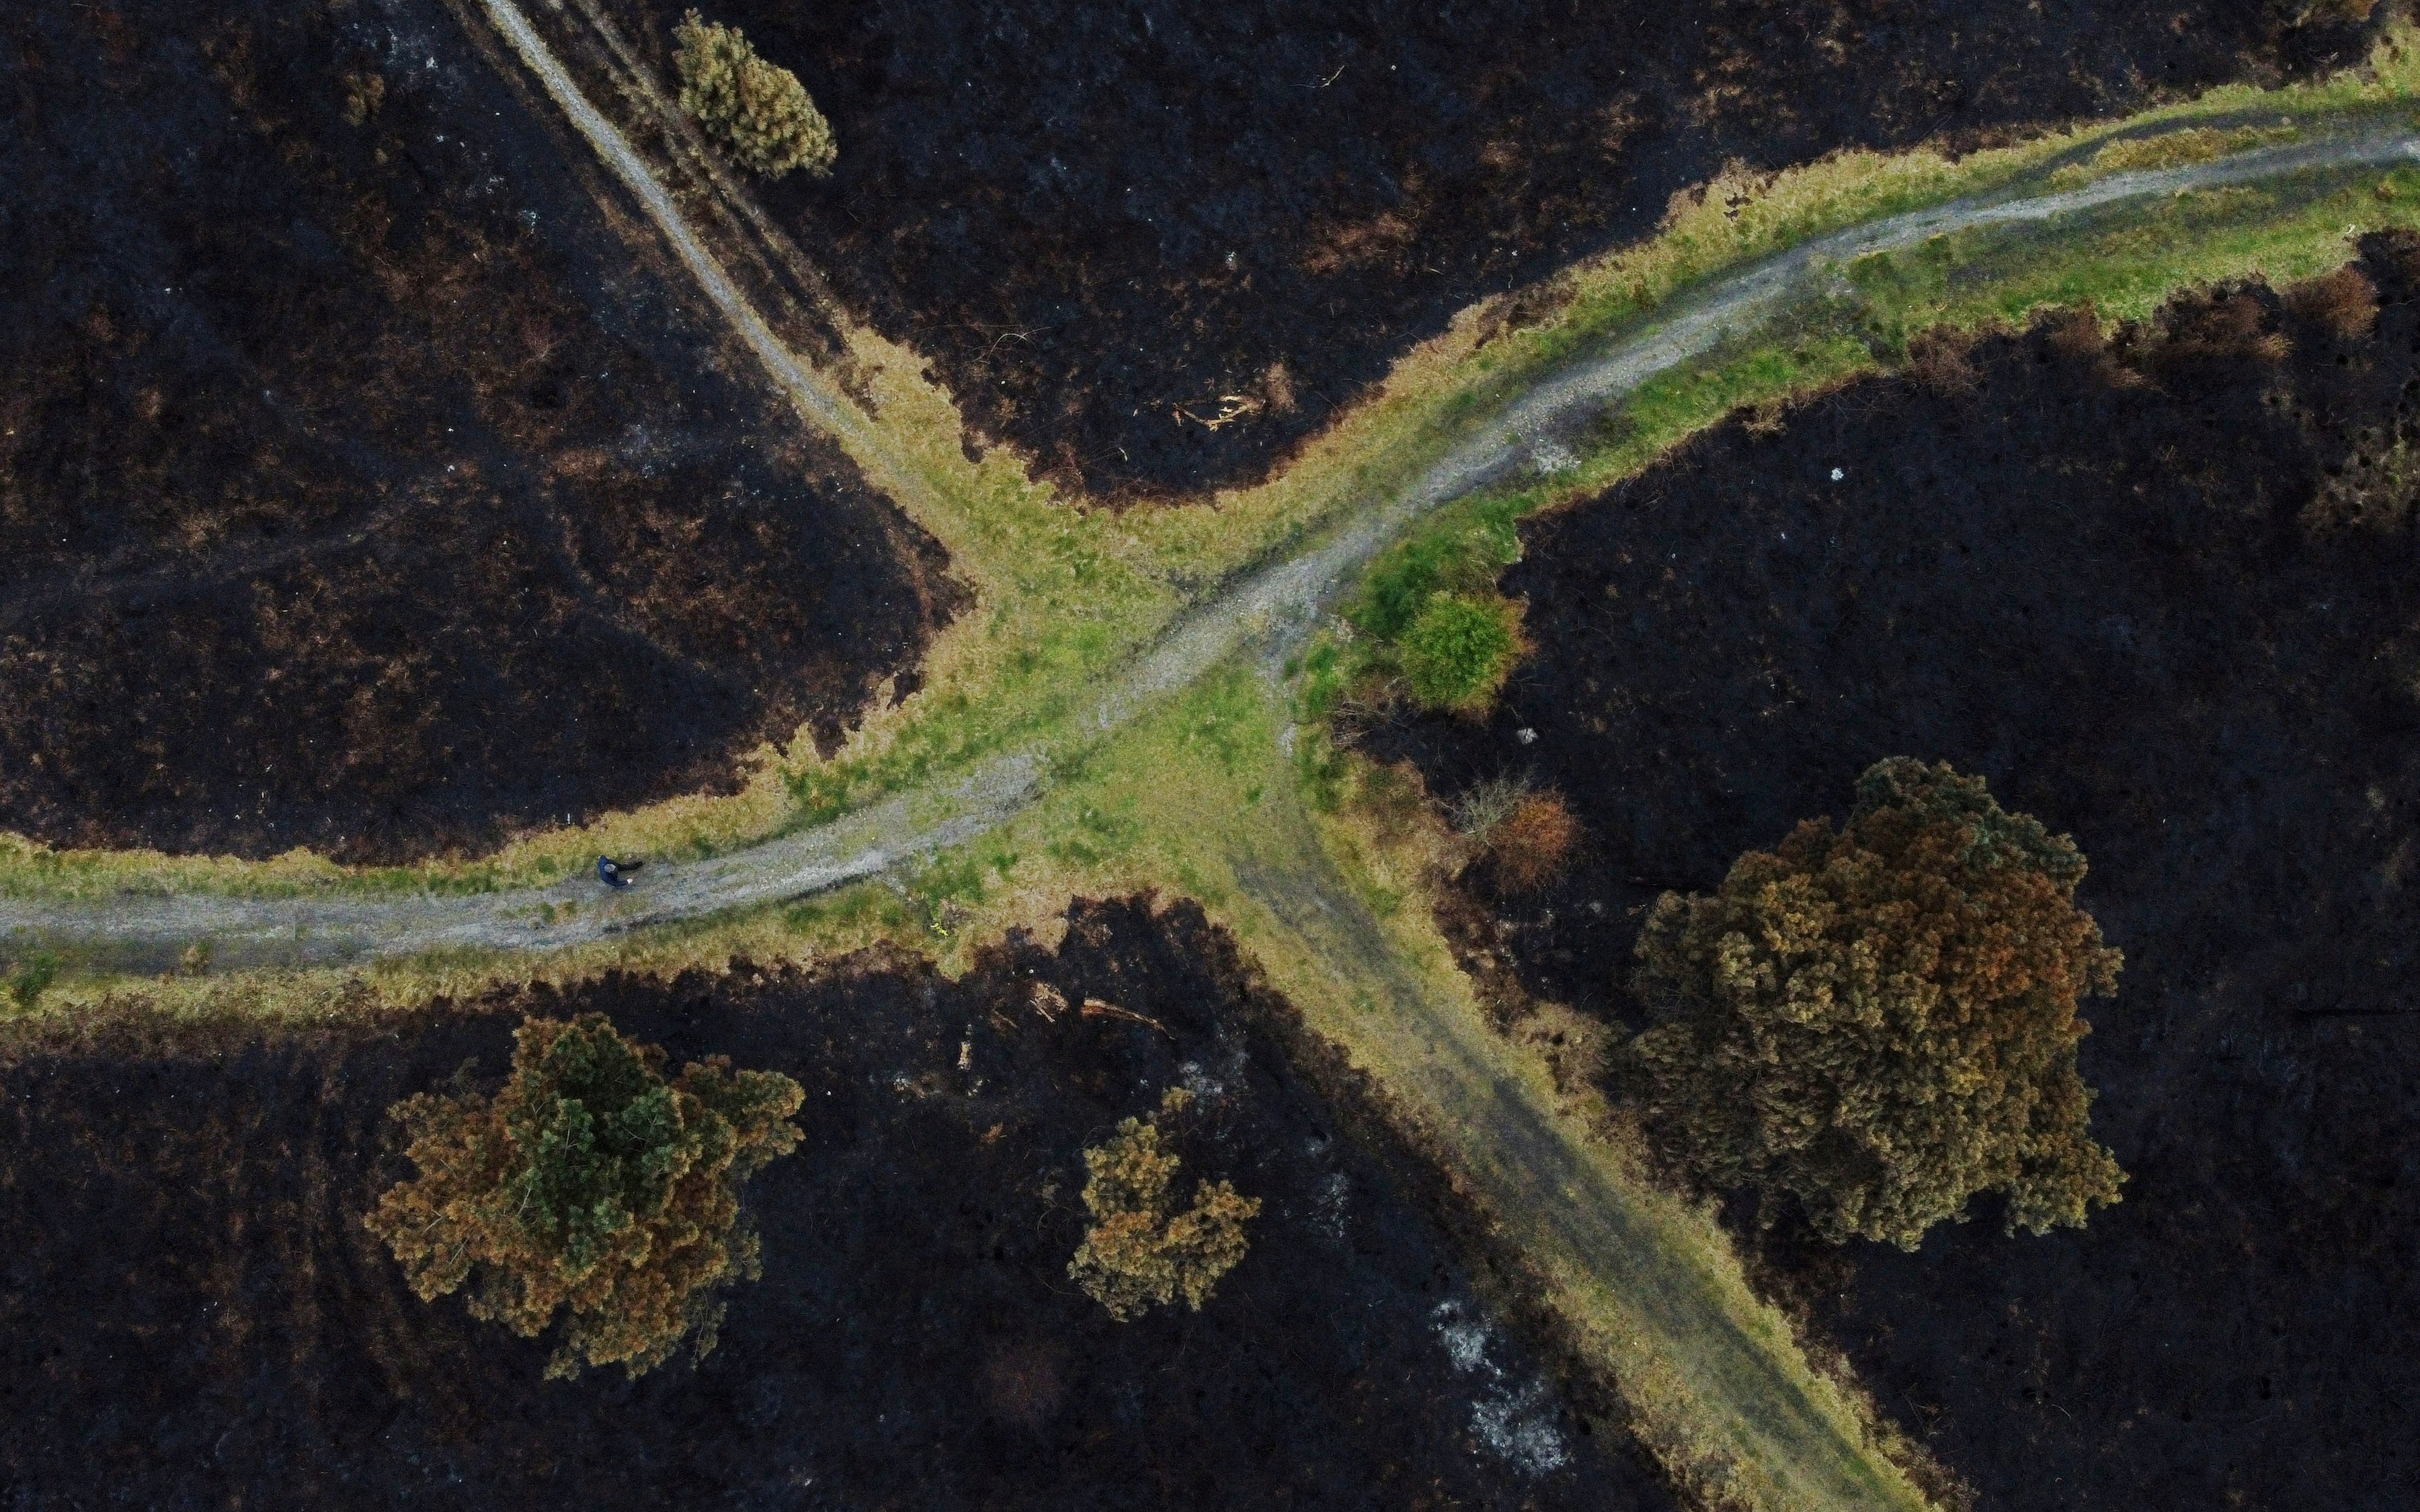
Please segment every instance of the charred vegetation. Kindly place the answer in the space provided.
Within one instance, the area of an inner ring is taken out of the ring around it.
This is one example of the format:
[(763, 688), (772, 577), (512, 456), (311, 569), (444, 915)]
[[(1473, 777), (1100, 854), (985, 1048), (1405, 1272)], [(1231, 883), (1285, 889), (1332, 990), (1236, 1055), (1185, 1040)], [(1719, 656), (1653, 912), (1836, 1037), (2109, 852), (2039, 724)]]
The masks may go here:
[[(770, 61), (798, 72), (845, 146), (829, 182), (795, 177), (761, 189), (768, 207), (884, 333), (927, 354), (980, 434), (1015, 445), (1049, 477), (1109, 500), (1171, 498), (1253, 481), (1385, 374), (1391, 361), (1478, 299), (1536, 283), (1568, 260), (1652, 233), (1671, 196), (1739, 164), (1749, 174), (1807, 162), (1839, 147), (1985, 142), (2018, 127), (2115, 113), (2237, 78), (2272, 81), (2360, 57), (2368, 4), (2287, 8), (2267, 0), (2203, 0), (2161, 9), (2106, 0), (2053, 8), (1919, 0), (1734, 0), (1692, 7), (1505, 0), (1421, 8), (1340, 0), (1260, 7), (1165, 0), (1110, 8), (1067, 0), (959, 6), (816, 7), (779, 0), (727, 0), (708, 17), (741, 26)], [(671, 82), (673, 39), (688, 0), (604, 0)]]
[[(1492, 1320), (1443, 1182), (1392, 1137), (1373, 1096), (1264, 988), (1196, 907), (1135, 902), (1077, 904), (1057, 949), (1015, 936), (954, 983), (905, 956), (868, 954), (822, 969), (603, 981), (268, 1040), (255, 1027), (162, 1029), (102, 1015), (3, 1055), (0, 1312), (0, 1486), (30, 1504), (108, 1497), (137, 1504), (589, 1505), (745, 1504), (1023, 1508), (1300, 1504), (1670, 1509), (1591, 1387), (1565, 1388), (1561, 1350)], [(458, 1297), (423, 1303), (362, 1216), (411, 1167), (385, 1109), (400, 1097), (444, 1088), (468, 1057), (483, 1080), (505, 1068), (522, 1011), (556, 1020), (595, 1011), (678, 1063), (721, 1054), (799, 1083), (800, 1147), (750, 1180), (762, 1277), (730, 1288), (715, 1350), (629, 1379), (614, 1368), (548, 1381), (549, 1345), (473, 1319)], [(1171, 1088), (1189, 1107), (1161, 1130), (1187, 1176), (1232, 1183), (1258, 1202), (1249, 1250), (1202, 1300), (1117, 1321), (1067, 1273), (1087, 1229), (1085, 1150), (1163, 1107)]]
[(0, 65), (16, 102), (0, 158), (11, 193), (0, 285), (0, 825), (52, 843), (269, 855), (304, 844), (352, 862), (483, 851), (514, 830), (736, 782), (745, 752), (800, 731), (833, 741), (888, 677), (910, 678), (925, 642), (961, 602), (940, 551), (718, 348), (719, 329), (599, 211), (581, 147), (531, 111), (439, 0), (363, 0), (327, 8), (168, 4), (133, 20), (103, 6), (40, 5), (0, 20)]
[(2420, 1051), (2412, 860), (2420, 828), (2412, 440), (2420, 432), (2420, 239), (2372, 236), (2350, 270), (2279, 292), (2255, 283), (2183, 296), (2149, 320), (2112, 328), (2084, 313), (2047, 316), (2024, 331), (1921, 343), (1911, 366), (1771, 415), (1739, 415), (1596, 500), (1530, 523), (1503, 590), (1525, 596), (1535, 648), (1487, 725), (1402, 712), (1363, 737), (1373, 755), (1413, 759), (1444, 801), (1512, 771), (1564, 793), (1586, 835), (1562, 882), (1529, 897), (1469, 873), (1498, 920), (1459, 935), (1518, 987), (1629, 1031), (1646, 1022), (1626, 983), (1646, 910), (1662, 890), (1712, 891), (1733, 857), (1828, 811), (1866, 763), (1902, 753), (1956, 763), (2090, 854), (2078, 899), (2127, 957), (2123, 988), (2088, 1007), (2079, 1072), (2099, 1093), (2090, 1126), (2130, 1175), (2122, 1198), (2080, 1231), (2008, 1236), (1996, 1199), (1903, 1255), (1873, 1243), (1836, 1250), (1771, 1208), (1742, 1230), (1820, 1330), (1833, 1329), (1862, 1380), (1956, 1471), (2007, 1507), (2358, 1504), (2415, 1473), (2397, 1404), (2412, 1392), (2410, 1272), (2420, 1250)]

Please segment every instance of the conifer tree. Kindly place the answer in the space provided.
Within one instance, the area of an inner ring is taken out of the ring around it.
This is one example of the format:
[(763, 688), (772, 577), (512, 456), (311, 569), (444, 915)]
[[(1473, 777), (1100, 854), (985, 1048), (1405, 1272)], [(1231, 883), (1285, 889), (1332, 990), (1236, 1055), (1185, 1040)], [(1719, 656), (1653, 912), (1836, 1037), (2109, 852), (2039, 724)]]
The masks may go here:
[(828, 177), (836, 159), (836, 144), (831, 128), (794, 72), (765, 60), (738, 29), (706, 22), (693, 9), (675, 27), (675, 65), (682, 82), (678, 103), (745, 167), (775, 179), (801, 167), (815, 177)]
[(390, 1110), (410, 1134), (409, 1155), (419, 1174), (387, 1191), (365, 1221), (402, 1262), (415, 1293), (428, 1301), (470, 1284), (469, 1311), (532, 1338), (564, 1319), (550, 1377), (574, 1376), (582, 1366), (621, 1363), (632, 1377), (663, 1363), (687, 1337), (701, 1357), (712, 1348), (723, 1310), (714, 1293), (726, 1280), (758, 1276), (758, 1240), (740, 1213), (739, 1190), (752, 1173), (797, 1147), (800, 1134), (788, 1120), (803, 1102), (799, 1084), (778, 1072), (732, 1072), (724, 1057), (691, 1063), (667, 1082), (660, 1047), (631, 1044), (599, 1013), (566, 1021), (529, 1018), (517, 1032), (512, 1072), (492, 1098), (468, 1087), (410, 1098)]

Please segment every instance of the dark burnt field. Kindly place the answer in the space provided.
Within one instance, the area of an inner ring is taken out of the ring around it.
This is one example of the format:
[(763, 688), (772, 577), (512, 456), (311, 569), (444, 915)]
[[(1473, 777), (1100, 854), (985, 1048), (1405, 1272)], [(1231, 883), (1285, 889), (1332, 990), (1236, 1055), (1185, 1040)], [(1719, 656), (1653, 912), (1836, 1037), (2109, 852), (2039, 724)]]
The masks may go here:
[[(458, 1299), (419, 1303), (360, 1215), (405, 1170), (381, 1113), (394, 1098), (442, 1084), (467, 1056), (492, 1080), (508, 1064), (515, 1012), (435, 1013), (366, 1040), (163, 1045), (123, 1031), (7, 1058), (0, 1187), (0, 1489), (8, 1505), (956, 1508), (1669, 1508), (1595, 1403), (1584, 1427), (1546, 1359), (1485, 1319), (1458, 1253), (1427, 1212), (1451, 1209), (1275, 998), (1256, 988), (1195, 907), (1079, 903), (1058, 951), (1014, 940), (955, 985), (907, 962), (861, 957), (821, 975), (606, 981), (528, 1006), (558, 1014), (595, 1009), (680, 1059), (718, 1052), (800, 1081), (804, 1144), (748, 1189), (764, 1237), (764, 1279), (734, 1288), (719, 1349), (628, 1382), (618, 1368), (543, 1381), (547, 1347), (470, 1320)], [(1115, 1323), (1064, 1274), (1082, 1230), (1080, 1151), (1178, 1083), (1196, 1087), (1205, 1115), (1178, 1144), (1182, 1182), (1222, 1176), (1264, 1201), (1249, 1252), (1203, 1309)], [(1089, 995), (1157, 1023), (1080, 1013)], [(1033, 1007), (1036, 982), (1064, 995), (1054, 1021)]]
[(1526, 528), (1526, 561), (1506, 574), (1539, 647), (1485, 725), (1404, 719), (1369, 737), (1377, 753), (1412, 756), (1442, 795), (1503, 771), (1559, 787), (1589, 831), (1581, 864), (1542, 901), (1497, 901), (1507, 949), (1528, 990), (1637, 1024), (1624, 985), (1640, 911), (1663, 887), (1711, 889), (1738, 852), (1776, 842), (1799, 817), (1844, 813), (1856, 773), (1885, 755), (1947, 759), (2077, 841), (2092, 865), (2079, 896), (2127, 957), (2117, 998), (2086, 1003), (2095, 1130), (2133, 1175), (2122, 1202), (2080, 1231), (2005, 1238), (1995, 1211), (1934, 1233), (1920, 1253), (1773, 1245), (1774, 1280), (1842, 1343), (1879, 1401), (1980, 1490), (1984, 1508), (2338, 1508), (2404, 1504), (2420, 1469), (2410, 1424), (2420, 1259), (2420, 705), (2412, 445), (2420, 434), (2420, 240), (2370, 239), (2357, 271), (2383, 295), (2376, 318), (2350, 275), (2276, 294), (2258, 286), (2180, 301), (2150, 326), (2109, 332), (2072, 318), (1921, 354), (1909, 374), (1860, 382), (1759, 425), (1738, 416), (1608, 495)]
[[(772, 60), (797, 71), (835, 127), (841, 155), (828, 183), (797, 175), (761, 190), (772, 212), (885, 332), (926, 353), (981, 432), (1016, 444), (1049, 475), (1112, 498), (1161, 497), (1252, 480), (1474, 299), (1534, 282), (1571, 258), (1650, 234), (1672, 195), (1734, 161), (1783, 167), (1845, 146), (1978, 141), (2010, 127), (2114, 112), (2235, 78), (2270, 79), (2359, 57), (2367, 6), (2199, 0), (2150, 8), (2118, 0), (1722, 0), (1698, 6), (1487, 0), (1419, 7), (1341, 0), (1237, 5), (1192, 0), (1001, 0), (985, 5), (807, 5), (795, 0), (721, 0), (705, 13), (742, 27)], [(671, 79), (669, 32), (689, 0), (607, 0)]]
[(717, 329), (609, 226), (584, 183), (588, 160), (528, 110), (438, 0), (151, 4), (136, 12), (48, 0), (0, 18), (0, 825), (54, 842), (267, 855), (304, 843), (356, 861), (483, 850), (515, 828), (732, 782), (739, 754), (807, 724), (834, 738), (888, 674), (908, 673), (959, 600), (939, 551), (717, 351)]

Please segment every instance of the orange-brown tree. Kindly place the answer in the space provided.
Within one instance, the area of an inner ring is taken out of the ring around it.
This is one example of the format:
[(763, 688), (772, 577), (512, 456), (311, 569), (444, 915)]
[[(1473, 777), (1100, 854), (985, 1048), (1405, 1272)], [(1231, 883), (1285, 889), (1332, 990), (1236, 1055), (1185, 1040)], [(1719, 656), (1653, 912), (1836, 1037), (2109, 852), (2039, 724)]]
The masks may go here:
[(1660, 898), (1638, 942), (1636, 984), (1658, 1021), (1625, 1047), (1620, 1067), (1652, 1137), (1684, 1166), (1711, 1183), (1790, 1194), (1834, 1242), (1854, 1234), (1914, 1248), (1933, 1222), (1962, 1217), (1973, 1194), (2004, 1192), (2011, 1228), (2082, 1225), (2090, 1206), (2117, 1201), (2123, 1173), (2087, 1130), (2091, 1094), (2077, 1075), (2078, 998), (2114, 991), (2121, 958), (2072, 898), (2086, 864), (2071, 841), (1997, 805), (1980, 779), (1905, 758), (1880, 762), (1861, 778), (1849, 825), (1805, 821), (1774, 851), (1743, 855), (1714, 894)]
[(689, 1064), (675, 1081), (662, 1076), (663, 1050), (628, 1041), (598, 1013), (566, 1021), (529, 1018), (518, 1031), (511, 1074), (492, 1099), (467, 1088), (410, 1098), (390, 1110), (410, 1134), (409, 1155), (419, 1173), (386, 1192), (365, 1221), (403, 1264), (416, 1294), (428, 1301), (471, 1283), (470, 1312), (534, 1338), (563, 1315), (561, 1341), (547, 1369), (550, 1378), (617, 1362), (633, 1377), (667, 1360), (686, 1337), (702, 1356), (712, 1348), (722, 1309), (713, 1291), (727, 1279), (758, 1276), (758, 1241), (739, 1211), (739, 1188), (756, 1170), (795, 1148), (800, 1135), (789, 1119), (803, 1102), (799, 1084), (777, 1072), (733, 1072), (723, 1057)]

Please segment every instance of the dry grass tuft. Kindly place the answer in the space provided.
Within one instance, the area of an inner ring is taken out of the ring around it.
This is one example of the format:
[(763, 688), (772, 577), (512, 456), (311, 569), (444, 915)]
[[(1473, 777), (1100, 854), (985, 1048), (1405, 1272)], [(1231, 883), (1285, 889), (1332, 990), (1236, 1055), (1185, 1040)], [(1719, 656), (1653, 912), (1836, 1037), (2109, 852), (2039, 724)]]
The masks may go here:
[(1512, 1038), (1545, 1062), (1558, 1091), (1568, 1096), (1600, 1088), (1606, 1080), (1618, 1030), (1605, 1020), (1556, 1002), (1539, 1002), (1512, 1027)]
[(2378, 292), (2371, 281), (2356, 267), (2349, 265), (2329, 274), (2288, 285), (2279, 292), (2288, 312), (2346, 340), (2365, 339), (2374, 328), (2379, 310)]
[(1580, 825), (1559, 794), (1549, 791), (1524, 796), (1488, 834), (1487, 851), (1496, 886), (1508, 894), (1529, 894), (1543, 889), (1561, 877), (1581, 837)]
[(1940, 395), (1958, 396), (1973, 393), (1978, 378), (1967, 357), (1978, 333), (1946, 327), (1911, 339), (1906, 375), (1915, 382)]
[(2154, 338), (2135, 347), (2137, 360), (2173, 375), (2210, 371), (2248, 362), (2277, 363), (2291, 351), (2288, 338), (2273, 327), (2271, 309), (2249, 287), (2197, 295), (2190, 290), (2175, 299), (2160, 316)]
[(1532, 787), (1528, 776), (1505, 774), (1481, 780), (1465, 791), (1452, 804), (1450, 820), (1456, 831), (1475, 842), (1484, 843), (1491, 833), (1528, 797)]
[(2098, 359), (2105, 348), (2105, 332), (2097, 310), (2087, 303), (2055, 311), (2042, 317), (2046, 344), (2055, 355), (2071, 362), (2086, 362)]

